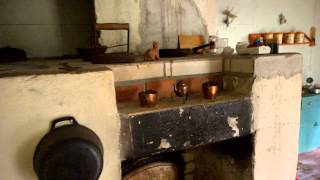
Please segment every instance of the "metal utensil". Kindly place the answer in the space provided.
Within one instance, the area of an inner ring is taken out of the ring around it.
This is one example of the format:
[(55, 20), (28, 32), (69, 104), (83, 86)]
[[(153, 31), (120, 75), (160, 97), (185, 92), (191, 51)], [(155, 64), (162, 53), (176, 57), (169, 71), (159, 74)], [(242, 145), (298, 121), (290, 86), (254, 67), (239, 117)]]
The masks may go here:
[(218, 83), (214, 81), (209, 81), (202, 84), (202, 86), (203, 94), (205, 99), (211, 99), (215, 98), (217, 93), (218, 93), (219, 88), (218, 87)]
[(320, 94), (320, 88), (313, 88), (308, 90), (310, 91), (308, 92), (315, 94)]
[(182, 81), (178, 81), (174, 86), (173, 84), (173, 89), (175, 93), (178, 97), (182, 97), (183, 99), (183, 103), (185, 103), (188, 98), (188, 90), (189, 86), (181, 80)]
[(147, 90), (139, 93), (139, 97), (140, 103), (142, 107), (152, 107), (156, 106), (158, 97), (158, 95), (157, 91), (153, 90)]

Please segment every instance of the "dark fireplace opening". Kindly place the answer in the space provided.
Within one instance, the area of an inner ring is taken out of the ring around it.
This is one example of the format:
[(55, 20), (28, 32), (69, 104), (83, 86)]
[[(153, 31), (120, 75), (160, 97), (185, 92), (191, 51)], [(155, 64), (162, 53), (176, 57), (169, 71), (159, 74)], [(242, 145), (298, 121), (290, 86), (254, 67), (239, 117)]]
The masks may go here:
[(220, 143), (211, 144), (207, 146), (201, 147), (196, 150), (194, 155), (195, 159), (196, 168), (195, 179), (215, 179), (219, 180), (224, 179), (230, 180), (235, 179), (239, 180), (252, 179), (253, 175), (252, 171), (253, 167), (253, 161), (252, 163), (253, 155), (253, 138), (253, 134), (248, 136), (242, 137), (220, 142)]
[[(177, 151), (168, 153), (164, 153), (151, 156), (146, 155), (145, 157), (134, 159), (126, 160), (122, 162), (122, 174), (125, 180), (148, 179), (148, 178), (165, 179), (169, 177), (175, 180), (207, 180), (205, 179), (214, 180), (227, 180), (238, 179), (236, 180), (252, 179), (253, 175), (252, 171), (253, 167), (252, 156), (253, 158), (253, 135), (249, 135), (247, 136), (239, 137), (207, 145), (190, 148), (183, 151)], [(171, 171), (168, 170), (169, 167)]]

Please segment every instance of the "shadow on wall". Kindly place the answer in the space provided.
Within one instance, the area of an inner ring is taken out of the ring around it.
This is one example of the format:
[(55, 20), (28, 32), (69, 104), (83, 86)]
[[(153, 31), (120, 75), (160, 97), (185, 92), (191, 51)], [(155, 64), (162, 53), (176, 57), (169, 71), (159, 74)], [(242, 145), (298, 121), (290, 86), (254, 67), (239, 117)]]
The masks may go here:
[(146, 0), (140, 0), (141, 17), (141, 21), (139, 29), (140, 35), (142, 40), (141, 45), (137, 48), (140, 53), (149, 48), (153, 41), (159, 41), (161, 45), (161, 48), (177, 48), (178, 42), (178, 34), (200, 34), (206, 37), (208, 33), (206, 23), (199, 10), (197, 6), (193, 0), (152, 0), (154, 1)]
[(61, 26), (62, 38), (62, 43), (63, 55), (76, 54), (76, 48), (83, 47), (87, 47), (93, 45), (94, 41), (94, 29), (93, 29), (95, 21), (94, 0), (57, 0), (57, 2), (59, 13), (58, 12)]
[(44, 1), (34, 0), (25, 1), (17, 0), (0, 0), (0, 20), (1, 24), (0, 29), (0, 47), (9, 46), (25, 50), (27, 53), (28, 57), (49, 57), (76, 54), (76, 49), (74, 48), (89, 46), (90, 44), (90, 39), (93, 33), (94, 13), (94, 0), (48, 0)]

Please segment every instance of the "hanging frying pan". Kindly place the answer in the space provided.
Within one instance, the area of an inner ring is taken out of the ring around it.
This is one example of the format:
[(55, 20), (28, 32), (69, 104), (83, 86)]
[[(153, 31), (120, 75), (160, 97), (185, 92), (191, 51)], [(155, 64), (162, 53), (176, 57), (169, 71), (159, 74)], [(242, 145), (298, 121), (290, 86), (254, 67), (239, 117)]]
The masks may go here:
[[(103, 166), (103, 146), (98, 136), (90, 129), (79, 124), (74, 117), (66, 116), (52, 121), (51, 128), (49, 132), (43, 137), (37, 146), (34, 155), (33, 163), (35, 172), (38, 176), (39, 180), (55, 180), (59, 179), (64, 180), (97, 180), (101, 173)], [(59, 123), (64, 123), (64, 125), (58, 127)], [(66, 122), (70, 122), (69, 124), (65, 125)]]

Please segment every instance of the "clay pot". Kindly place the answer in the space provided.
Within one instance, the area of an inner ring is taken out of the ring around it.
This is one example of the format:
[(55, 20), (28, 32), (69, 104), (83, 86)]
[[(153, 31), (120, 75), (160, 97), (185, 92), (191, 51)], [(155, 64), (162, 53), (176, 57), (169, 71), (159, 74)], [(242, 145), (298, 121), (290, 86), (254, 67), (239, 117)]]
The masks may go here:
[(264, 34), (264, 42), (265, 44), (269, 44), (274, 42), (274, 34), (272, 33), (268, 33)]
[(299, 43), (297, 44), (301, 43), (299, 44), (304, 43), (305, 34), (302, 32), (297, 32), (295, 35), (295, 43)]
[(286, 33), (285, 36), (285, 43), (288, 44), (294, 44), (295, 40), (295, 33)]
[(274, 36), (274, 38), (277, 44), (279, 44), (279, 45), (283, 43), (283, 33), (275, 33)]

